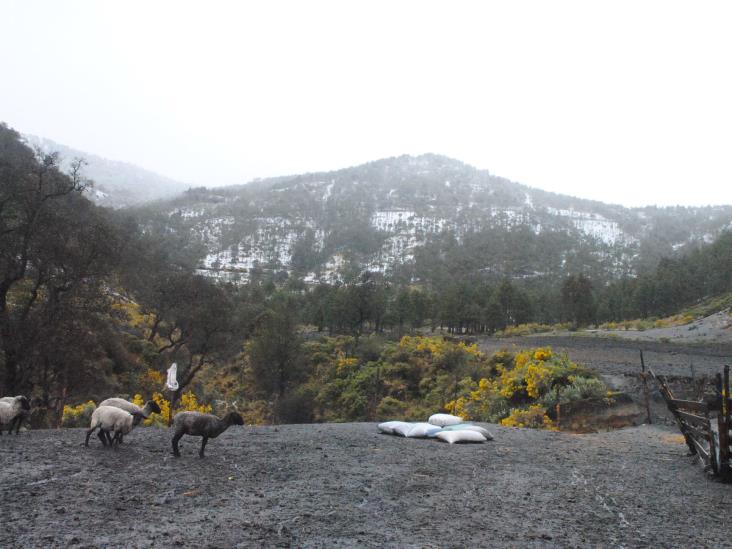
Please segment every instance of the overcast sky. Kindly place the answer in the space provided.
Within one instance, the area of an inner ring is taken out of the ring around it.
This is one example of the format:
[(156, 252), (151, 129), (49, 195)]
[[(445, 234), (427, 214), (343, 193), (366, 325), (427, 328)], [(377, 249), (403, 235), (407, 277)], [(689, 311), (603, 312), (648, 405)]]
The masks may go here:
[(0, 119), (16, 129), (106, 157), (130, 162), (183, 181), (210, 186), (243, 182), (259, 177), (336, 169), (388, 156), (431, 152), (448, 155), (507, 178), (547, 190), (627, 205), (732, 204), (732, 2), (611, 1), (605, 2), (470, 2), (390, 1), (134, 2), (0, 0)]

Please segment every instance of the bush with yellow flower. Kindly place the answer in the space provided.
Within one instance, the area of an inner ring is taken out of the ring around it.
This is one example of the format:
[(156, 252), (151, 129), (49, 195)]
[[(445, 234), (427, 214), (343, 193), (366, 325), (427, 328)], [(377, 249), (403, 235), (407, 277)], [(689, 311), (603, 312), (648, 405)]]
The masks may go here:
[(471, 388), (464, 382), (465, 391), (444, 405), (447, 411), (468, 420), (499, 422), (507, 426), (542, 428), (555, 428), (547, 413), (556, 403), (588, 398), (607, 398), (607, 387), (588, 370), (570, 361), (565, 354), (556, 354), (548, 347), (518, 351), (514, 355), (501, 350), (490, 359), (496, 371), (493, 376), (479, 379)]

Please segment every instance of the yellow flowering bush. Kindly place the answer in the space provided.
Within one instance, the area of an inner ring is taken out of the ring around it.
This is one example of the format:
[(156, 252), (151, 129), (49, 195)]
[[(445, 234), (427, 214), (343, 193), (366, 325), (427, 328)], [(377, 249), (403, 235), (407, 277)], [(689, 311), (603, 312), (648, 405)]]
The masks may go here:
[(550, 325), (535, 323), (527, 323), (514, 326), (507, 326), (504, 330), (496, 332), (496, 337), (509, 337), (524, 336), (533, 334), (550, 332), (556, 330), (565, 330), (569, 328), (570, 324), (568, 323)]
[(554, 422), (548, 416), (545, 409), (541, 405), (535, 404), (526, 409), (513, 409), (507, 417), (501, 420), (501, 425), (509, 427), (536, 428), (540, 428), (552, 430), (556, 429)]
[(395, 342), (385, 342), (379, 347), (361, 347), (352, 337), (326, 338), (306, 343), (304, 350), (311, 375), (303, 386), (310, 399), (313, 419), (317, 421), (370, 421), (392, 419), (421, 419), (438, 410), (443, 410), (467, 420), (497, 422), (504, 420), (510, 425), (546, 428), (554, 428), (549, 415), (554, 409), (548, 400), (591, 396), (606, 392), (605, 385), (587, 370), (570, 361), (565, 353), (555, 353), (549, 346), (515, 351), (499, 351), (489, 358), (475, 345), (440, 337), (406, 336)]
[(338, 374), (342, 374), (346, 373), (354, 368), (358, 363), (358, 359), (354, 357), (347, 357), (343, 351), (339, 350), (337, 354), (336, 365), (336, 370)]
[(91, 416), (96, 407), (96, 403), (90, 399), (89, 401), (73, 406), (65, 405), (63, 409), (62, 420), (62, 427), (89, 427), (91, 419)]
[(489, 362), (494, 365), (492, 377), (481, 377), (477, 383), (466, 380), (460, 383), (461, 391), (444, 406), (446, 410), (465, 419), (491, 422), (504, 421), (506, 425), (542, 428), (553, 428), (553, 424), (546, 414), (546, 407), (555, 405), (558, 397), (562, 403), (587, 398), (606, 398), (607, 387), (587, 370), (570, 361), (565, 354), (556, 355), (549, 347), (518, 351), (514, 356), (504, 351), (497, 352)]
[(166, 378), (165, 373), (149, 368), (139, 375), (138, 380), (138, 385), (141, 391), (147, 393), (152, 393), (160, 390), (165, 386)]
[[(75, 406), (64, 405), (62, 420), (62, 427), (89, 427), (91, 416), (96, 407), (96, 403), (90, 400)], [(157, 403), (161, 410), (160, 414), (153, 414), (142, 423), (146, 426), (158, 426), (167, 427), (168, 414), (170, 409), (170, 402), (159, 392), (154, 392), (151, 399)], [(213, 408), (209, 405), (199, 403), (196, 396), (191, 390), (182, 394), (173, 414), (183, 411), (195, 411), (205, 413), (211, 413)], [(146, 404), (141, 394), (135, 394), (131, 400), (132, 403), (142, 408)]]
[(153, 323), (152, 315), (142, 313), (138, 304), (130, 301), (123, 301), (119, 300), (112, 304), (112, 310), (125, 316), (130, 326), (138, 328), (150, 329)]
[(505, 398), (512, 398), (523, 386), (523, 376), (518, 368), (499, 368), (499, 393)]
[(514, 360), (514, 369), (521, 370), (531, 359), (533, 354), (530, 349), (516, 354)]
[(474, 357), (482, 358), (483, 354), (475, 343), (469, 345), (462, 341), (455, 343), (446, 340), (440, 337), (403, 336), (398, 344), (401, 349), (422, 354), (428, 354), (435, 358), (440, 358), (449, 351), (458, 351)]
[(550, 387), (551, 382), (553, 378), (553, 371), (543, 363), (532, 363), (527, 366), (525, 378), (526, 386), (526, 391), (529, 397), (536, 399), (543, 395)]
[[(165, 398), (161, 392), (154, 392), (151, 400), (156, 402), (162, 411), (158, 414), (154, 413), (142, 423), (146, 426), (150, 426), (167, 427), (167, 423), (170, 409), (170, 401)], [(197, 396), (191, 391), (182, 394), (172, 415), (182, 411), (195, 411), (203, 413), (211, 413), (213, 409), (211, 405), (201, 404), (197, 401)], [(140, 394), (135, 394), (132, 400), (133, 403), (141, 407), (146, 403)]]
[(508, 413), (508, 400), (500, 393), (500, 380), (483, 378), (467, 394), (447, 403), (445, 407), (448, 412), (461, 417), (466, 420), (473, 420), (493, 422), (498, 421)]
[(546, 361), (552, 359), (552, 350), (548, 346), (544, 348), (539, 348), (534, 351), (533, 356), (534, 360), (541, 361)]
[(466, 398), (462, 396), (454, 400), (447, 402), (444, 407), (447, 412), (453, 415), (458, 416), (467, 421), (471, 419), (470, 415), (466, 408), (469, 402), (470, 401)]

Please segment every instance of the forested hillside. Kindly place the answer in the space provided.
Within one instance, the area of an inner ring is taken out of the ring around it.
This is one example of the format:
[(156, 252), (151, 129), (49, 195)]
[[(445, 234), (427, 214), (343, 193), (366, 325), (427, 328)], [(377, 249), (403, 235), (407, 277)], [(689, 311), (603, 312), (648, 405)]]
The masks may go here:
[(445, 157), (427, 155), (391, 158), (333, 172), (309, 174), (258, 181), (238, 187), (192, 190), (176, 200), (147, 207), (141, 214), (167, 224), (171, 229), (192, 232), (207, 249), (199, 264), (209, 275), (235, 281), (248, 278), (253, 270), (301, 278), (309, 283), (343, 281), (350, 271), (367, 271), (419, 283), (441, 285), (458, 270), (462, 275), (494, 282), (507, 278), (524, 281), (533, 288), (554, 285), (569, 273), (584, 272), (600, 285), (623, 276), (651, 272), (662, 257), (682, 253), (714, 240), (724, 229), (732, 227), (732, 207), (682, 208), (627, 208), (550, 193), (509, 181)]

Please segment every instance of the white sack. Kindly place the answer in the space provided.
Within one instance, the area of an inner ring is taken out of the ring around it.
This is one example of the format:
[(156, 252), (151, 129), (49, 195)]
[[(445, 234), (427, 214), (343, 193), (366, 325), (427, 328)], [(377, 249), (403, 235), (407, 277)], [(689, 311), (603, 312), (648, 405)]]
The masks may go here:
[(433, 425), (429, 423), (417, 423), (412, 426), (412, 429), (408, 432), (406, 436), (410, 438), (416, 438), (433, 437), (443, 429), (438, 426)]
[(488, 440), (493, 440), (493, 436), (488, 430), (483, 427), (477, 425), (469, 424), (459, 424), (457, 425), (448, 426), (443, 429), (446, 431), (474, 431), (480, 433)]
[(431, 415), (428, 421), (430, 424), (442, 427), (452, 425), (463, 423), (463, 419), (457, 416), (441, 413)]
[(394, 434), (394, 428), (403, 425), (408, 425), (411, 429), (411, 424), (405, 422), (399, 421), (388, 421), (390, 422), (385, 422), (378, 425), (377, 427), (380, 432), (387, 434)]
[(399, 422), (399, 424), (393, 427), (393, 435), (399, 435), (404, 437), (408, 436), (408, 433), (412, 430), (415, 425), (414, 423), (403, 422)]
[(478, 443), (485, 442), (487, 439), (481, 433), (470, 430), (448, 431), (443, 430), (436, 435), (436, 438), (451, 444), (458, 443)]

